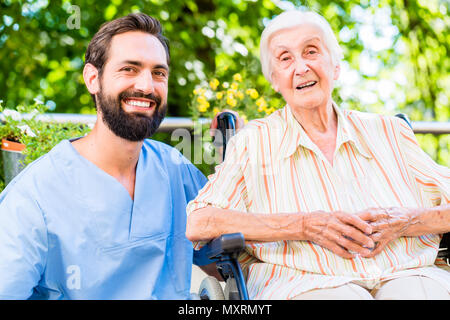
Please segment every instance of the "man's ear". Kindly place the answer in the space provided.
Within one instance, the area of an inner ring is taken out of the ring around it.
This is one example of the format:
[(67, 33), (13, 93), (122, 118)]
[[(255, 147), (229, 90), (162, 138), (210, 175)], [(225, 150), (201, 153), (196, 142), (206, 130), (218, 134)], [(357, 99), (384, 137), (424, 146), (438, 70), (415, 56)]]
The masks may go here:
[(84, 81), (89, 92), (93, 95), (97, 94), (99, 92), (100, 88), (100, 82), (98, 70), (95, 66), (89, 63), (87, 63), (84, 67), (83, 71), (83, 75)]

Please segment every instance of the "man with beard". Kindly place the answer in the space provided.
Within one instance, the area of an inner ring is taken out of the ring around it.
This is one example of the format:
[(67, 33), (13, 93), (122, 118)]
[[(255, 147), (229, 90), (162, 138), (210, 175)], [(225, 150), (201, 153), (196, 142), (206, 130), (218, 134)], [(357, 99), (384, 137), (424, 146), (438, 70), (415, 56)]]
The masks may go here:
[(62, 141), (47, 154), (30, 165), (10, 183), (0, 196), (0, 299), (189, 299), (192, 247), (185, 235), (185, 207), (205, 183), (207, 178), (176, 150), (162, 143), (146, 139), (156, 131), (166, 112), (169, 69), (169, 50), (158, 21), (144, 14), (131, 14), (125, 17), (104, 24), (93, 38), (87, 50), (83, 74), (86, 85), (94, 100), (97, 110), (97, 121), (93, 129), (87, 136), (70, 141)]

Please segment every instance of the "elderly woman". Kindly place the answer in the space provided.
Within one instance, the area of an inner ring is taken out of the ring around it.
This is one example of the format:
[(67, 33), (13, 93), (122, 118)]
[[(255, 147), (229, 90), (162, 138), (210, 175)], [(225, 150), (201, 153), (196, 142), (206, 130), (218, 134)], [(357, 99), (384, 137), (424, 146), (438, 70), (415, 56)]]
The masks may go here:
[(242, 232), (249, 242), (239, 259), (247, 276), (247, 286), (252, 299), (450, 299), (450, 271), (442, 264), (437, 266), (436, 260), (441, 234), (450, 231), (450, 170), (435, 163), (422, 151), (406, 122), (398, 118), (340, 109), (332, 99), (334, 81), (338, 79), (342, 54), (333, 32), (324, 18), (313, 12), (292, 11), (281, 14), (269, 23), (262, 34), (260, 47), (262, 69), (265, 76), (286, 101), (286, 106), (266, 118), (252, 121), (229, 141), (225, 160), (196, 198), (188, 206), (187, 237), (193, 241), (208, 240), (225, 233)]

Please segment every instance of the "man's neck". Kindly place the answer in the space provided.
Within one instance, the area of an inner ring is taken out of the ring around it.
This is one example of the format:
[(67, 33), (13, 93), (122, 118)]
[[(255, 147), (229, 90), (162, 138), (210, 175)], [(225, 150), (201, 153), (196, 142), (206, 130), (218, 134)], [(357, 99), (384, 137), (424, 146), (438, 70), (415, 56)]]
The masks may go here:
[(134, 142), (126, 140), (117, 136), (111, 131), (101, 122), (97, 121), (91, 132), (86, 136), (71, 143), (74, 147), (81, 155), (101, 169), (118, 180), (128, 191), (132, 199), (134, 198), (134, 187), (136, 168), (143, 142), (143, 141)]

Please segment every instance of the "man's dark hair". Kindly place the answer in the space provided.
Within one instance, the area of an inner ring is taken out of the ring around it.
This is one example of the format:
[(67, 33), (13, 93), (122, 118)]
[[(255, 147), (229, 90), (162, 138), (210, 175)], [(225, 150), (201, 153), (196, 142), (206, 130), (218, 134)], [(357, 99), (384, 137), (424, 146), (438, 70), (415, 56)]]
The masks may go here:
[(162, 34), (162, 30), (160, 22), (154, 18), (142, 13), (133, 13), (126, 16), (104, 23), (99, 30), (94, 36), (88, 46), (85, 56), (85, 64), (90, 63), (96, 67), (101, 77), (104, 65), (108, 58), (108, 54), (112, 37), (119, 34), (131, 31), (140, 31), (148, 33), (156, 37), (161, 43), (166, 51), (167, 63), (169, 66), (170, 58), (168, 40)]

